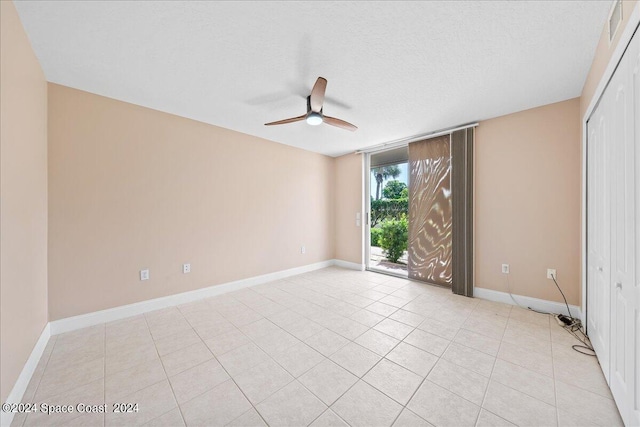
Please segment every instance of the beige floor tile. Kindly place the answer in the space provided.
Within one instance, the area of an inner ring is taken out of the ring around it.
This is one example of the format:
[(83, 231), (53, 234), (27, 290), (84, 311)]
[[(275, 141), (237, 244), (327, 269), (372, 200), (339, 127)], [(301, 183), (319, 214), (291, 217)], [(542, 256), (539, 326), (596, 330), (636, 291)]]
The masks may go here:
[[(207, 308), (207, 310), (184, 313), (183, 314), (188, 323), (194, 328), (204, 326), (204, 325), (219, 322), (224, 320), (224, 317), (220, 314), (214, 311), (210, 308)], [(206, 307), (209, 306), (206, 304), (202, 304)]]
[(160, 360), (154, 360), (116, 373), (107, 375), (105, 382), (105, 399), (108, 401), (113, 401), (124, 397), (167, 378), (163, 367)]
[(178, 308), (179, 307), (169, 307), (157, 310), (143, 314), (149, 327), (173, 322), (177, 321), (184, 320), (184, 317)]
[(410, 326), (415, 327), (419, 326), (426, 318), (420, 315), (406, 310), (400, 309), (394, 313), (389, 316), (389, 318), (403, 323)]
[(251, 342), (249, 338), (244, 335), (241, 331), (237, 329), (207, 340), (204, 342), (214, 355), (219, 356), (234, 349)]
[(263, 351), (253, 343), (249, 343), (225, 353), (217, 358), (228, 373), (233, 376), (238, 374), (252, 367), (270, 360), (270, 357)]
[(267, 427), (263, 419), (256, 410), (252, 408), (228, 424), (226, 426), (233, 427)]
[(271, 355), (282, 352), (295, 345), (302, 342), (284, 330), (280, 330), (254, 339), (252, 340), (268, 354)]
[(558, 409), (564, 411), (566, 420), (572, 419), (568, 415), (588, 420), (594, 424), (602, 426), (622, 426), (623, 424), (614, 401), (610, 399), (580, 388), (556, 380), (557, 394), (557, 405)]
[(184, 371), (176, 375), (169, 378), (172, 388), (177, 400), (180, 404), (186, 402), (211, 389), (229, 379), (229, 376), (219, 363), (214, 358), (208, 361)]
[(453, 342), (442, 355), (442, 358), (458, 365), (469, 369), (486, 377), (490, 377), (496, 360), (496, 358), (480, 351)]
[(282, 328), (297, 338), (303, 341), (317, 334), (326, 329), (318, 324), (308, 319), (301, 319), (300, 321), (293, 323), (282, 326), (284, 327)]
[(399, 403), (403, 405), (407, 403), (422, 381), (422, 377), (390, 361), (384, 359), (367, 373), (362, 379)]
[(135, 335), (144, 332), (149, 333), (148, 326), (145, 316), (143, 314), (134, 316), (110, 322), (105, 324), (105, 335), (107, 339), (126, 336)]
[(382, 316), (387, 317), (395, 312), (399, 308), (377, 301), (364, 308), (367, 310), (373, 312)]
[(428, 380), (462, 397), (479, 406), (481, 405), (483, 400), (486, 389), (489, 382), (488, 378), (470, 370), (447, 361), (441, 358), (427, 377)]
[(47, 398), (76, 388), (95, 381), (104, 377), (104, 358), (81, 363), (60, 369), (53, 369), (49, 366), (46, 368), (34, 397), (35, 401), (42, 401)]
[[(555, 425), (618, 425), (622, 423), (596, 358), (580, 355), (570, 347), (578, 342), (548, 316), (503, 304), (452, 295), (449, 290), (368, 272), (358, 272), (329, 268), (219, 296), (51, 337), (23, 396), (24, 401), (88, 401), (105, 402), (128, 399), (146, 402), (144, 410), (134, 415), (75, 414), (71, 417), (15, 415), (13, 425), (103, 426), (108, 425), (210, 425), (263, 426), (268, 425), (230, 376), (235, 379), (258, 406), (263, 405), (272, 425), (413, 425)], [(410, 398), (405, 409), (400, 405)]]
[(497, 358), (501, 359), (550, 377), (553, 377), (553, 368), (551, 355), (540, 353), (533, 351), (527, 350), (517, 345), (511, 344), (506, 342), (502, 342)]
[(434, 319), (426, 318), (418, 327), (418, 329), (437, 335), (448, 340), (453, 340), (458, 332), (459, 331), (459, 327), (444, 323)]
[(235, 376), (234, 380), (251, 403), (255, 405), (262, 401), (288, 384), (295, 379), (272, 359), (261, 364), (255, 366)]
[(241, 326), (249, 324), (263, 318), (263, 316), (257, 312), (252, 310), (248, 310), (243, 312), (229, 315), (225, 316), (228, 321), (229, 321), (237, 327), (241, 327)]
[(231, 379), (217, 386), (213, 389), (197, 397), (186, 403), (180, 405), (184, 420), (187, 426), (202, 426), (209, 425), (222, 426), (229, 423), (253, 407)]
[(611, 392), (607, 384), (599, 364), (596, 358), (592, 356), (583, 355), (573, 350), (569, 345), (564, 350), (559, 350), (557, 345), (554, 343), (553, 357), (554, 373), (555, 380), (559, 381), (585, 389), (605, 397), (611, 398)]
[(502, 341), (517, 345), (523, 348), (532, 351), (542, 352), (547, 354), (551, 354), (551, 342), (549, 339), (541, 338), (536, 336), (523, 334), (512, 329), (507, 329), (504, 334)]
[(386, 356), (386, 358), (423, 377), (425, 377), (431, 370), (437, 361), (438, 358), (430, 353), (408, 344), (402, 342), (390, 352)]
[(405, 305), (410, 302), (410, 299), (401, 298), (397, 296), (393, 295), (389, 295), (379, 300), (381, 301), (379, 302), (386, 304), (399, 308), (403, 307)]
[(372, 289), (359, 293), (359, 295), (375, 301), (379, 300), (382, 298), (386, 297), (388, 294), (376, 291)]
[(313, 427), (348, 427), (348, 424), (330, 409), (328, 409), (318, 417), (310, 426)]
[(145, 424), (143, 425), (146, 427), (184, 427), (185, 425), (180, 410), (176, 408), (158, 417), (153, 419)]
[(343, 368), (339, 366), (330, 360), (326, 360), (321, 363), (303, 375), (298, 379), (302, 384), (319, 398), (327, 405), (331, 405), (348, 389), (357, 382), (358, 378)]
[(388, 286), (386, 282), (384, 284), (374, 287), (373, 290), (389, 295), (396, 291), (397, 289), (396, 287), (392, 286)]
[(162, 363), (168, 376), (173, 376), (177, 374), (213, 358), (212, 354), (203, 342), (199, 341), (199, 342), (171, 353), (161, 356)]
[(405, 324), (398, 321), (387, 318), (376, 325), (373, 329), (382, 332), (399, 340), (402, 340), (414, 330), (414, 327)]
[(363, 381), (359, 381), (340, 398), (331, 408), (334, 412), (352, 426), (356, 427), (361, 426), (365, 427), (376, 426), (390, 426), (396, 418), (402, 409), (402, 406), (370, 385)]
[(370, 328), (360, 323), (350, 319), (344, 318), (334, 322), (330, 325), (326, 327), (334, 332), (335, 332), (349, 340), (353, 340), (365, 332)]
[(268, 300), (266, 303), (253, 307), (254, 311), (255, 311), (264, 317), (271, 316), (282, 312), (288, 309), (284, 306)]
[(453, 341), (457, 343), (477, 350), (495, 357), (498, 353), (500, 347), (501, 341), (464, 329), (460, 329)]
[(154, 340), (157, 340), (169, 336), (174, 335), (178, 333), (192, 329), (191, 325), (183, 318), (170, 321), (163, 323), (159, 323), (153, 326), (149, 324), (149, 329)]
[(544, 402), (554, 406), (556, 405), (556, 399), (553, 379), (546, 376), (500, 359), (497, 359), (491, 378), (492, 380), (512, 388)]
[(291, 310), (285, 310), (266, 317), (270, 320), (270, 321), (279, 326), (282, 327), (285, 325), (291, 324), (303, 319), (303, 316)]
[(501, 303), (485, 300), (479, 300), (475, 310), (477, 312), (481, 312), (493, 314), (503, 316), (508, 318), (513, 307), (512, 305)]
[(550, 315), (537, 313), (531, 310), (524, 309), (517, 307), (513, 307), (510, 313), (510, 319), (513, 319), (530, 323), (543, 326), (549, 326), (550, 322)]
[(361, 377), (379, 361), (382, 357), (358, 344), (352, 342), (343, 347), (331, 356), (329, 358), (342, 367), (346, 369), (355, 375)]
[(107, 336), (106, 341), (106, 352), (107, 356), (111, 355), (111, 356), (126, 352), (135, 347), (142, 347), (154, 344), (154, 341), (148, 329), (144, 330), (133, 331), (128, 334), (120, 335)]
[(277, 332), (283, 330), (280, 327), (268, 320), (263, 318), (259, 320), (243, 326), (239, 328), (246, 336), (253, 340), (272, 333)]
[(437, 426), (441, 425), (446, 426), (474, 426), (477, 419), (480, 408), (463, 398), (427, 380), (426, 379), (406, 407), (432, 424)]
[(494, 315), (489, 315), (474, 313), (472, 313), (462, 326), (462, 328), (473, 331), (491, 338), (498, 339), (498, 340), (502, 339), (506, 327), (507, 321), (505, 317)]
[(301, 426), (308, 425), (328, 408), (323, 403), (298, 382), (294, 381), (255, 407), (270, 426)]
[[(140, 390), (134, 393), (115, 400), (107, 399), (108, 409), (105, 415), (105, 427), (128, 425), (126, 426), (142, 425), (168, 412), (177, 406), (175, 399), (168, 381), (165, 380)], [(133, 404), (137, 404), (138, 412), (121, 412), (117, 413), (112, 411), (112, 403)]]
[(485, 409), (481, 409), (476, 426), (477, 427), (515, 427), (515, 425), (504, 419), (490, 412)]
[(371, 329), (370, 329), (355, 340), (356, 343), (376, 353), (381, 356), (384, 356), (396, 346), (400, 341), (381, 332)]
[(553, 426), (557, 425), (557, 416), (555, 407), (508, 387), (494, 381), (491, 381), (489, 385), (483, 405), (484, 408), (497, 415), (517, 425), (526, 426), (542, 425), (547, 426)]
[(272, 356), (276, 362), (277, 362), (294, 377), (296, 378), (303, 374), (324, 360), (325, 357), (304, 343), (300, 341), (299, 343), (280, 352), (276, 353)]
[(134, 344), (130, 347), (124, 346), (120, 346), (121, 350), (108, 350), (107, 353), (105, 366), (107, 375), (113, 374), (133, 367), (141, 364), (159, 360), (158, 352), (152, 340), (151, 340), (142, 344)]
[(198, 325), (194, 328), (195, 332), (199, 335), (202, 340), (205, 341), (223, 334), (234, 331), (237, 329), (232, 323), (224, 319), (213, 321), (212, 322), (202, 323)]
[(375, 326), (376, 324), (385, 319), (385, 317), (368, 310), (364, 309), (357, 312), (350, 316), (351, 319), (356, 321), (366, 326), (371, 327)]
[(349, 342), (347, 339), (329, 330), (325, 330), (306, 339), (305, 342), (310, 346), (325, 356), (330, 356)]
[(171, 353), (189, 346), (201, 342), (200, 338), (193, 329), (160, 339), (155, 341), (155, 345), (158, 353), (161, 356)]
[(98, 330), (98, 334), (88, 335), (86, 341), (80, 342), (67, 340), (66, 344), (62, 342), (58, 341), (51, 353), (48, 364), (53, 369), (64, 368), (73, 366), (79, 363), (87, 362), (105, 357), (105, 340), (104, 333), (100, 334), (101, 330)]
[(86, 405), (101, 405), (105, 403), (104, 396), (104, 379), (102, 378), (88, 384), (75, 388), (72, 390), (45, 399), (40, 401), (32, 401), (26, 400), (26, 402), (35, 403), (39, 405), (45, 403), (51, 406), (60, 405), (74, 405), (74, 411), (69, 413), (59, 413), (33, 412), (29, 413), (24, 421), (24, 426), (41, 426), (45, 425), (54, 426), (52, 425), (61, 426), (68, 424), (72, 420), (83, 414), (75, 410), (78, 403), (82, 403)]
[(421, 418), (417, 415), (409, 410), (405, 408), (398, 417), (394, 423), (392, 427), (431, 427), (432, 425), (425, 420)]
[(442, 355), (450, 343), (450, 341), (438, 336), (419, 329), (416, 329), (407, 336), (403, 341), (407, 343), (438, 356)]

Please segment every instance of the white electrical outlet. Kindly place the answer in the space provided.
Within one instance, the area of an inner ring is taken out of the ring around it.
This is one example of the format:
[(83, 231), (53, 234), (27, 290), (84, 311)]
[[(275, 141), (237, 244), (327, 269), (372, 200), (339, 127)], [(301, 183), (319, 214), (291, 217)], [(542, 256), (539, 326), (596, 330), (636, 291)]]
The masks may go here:
[(182, 270), (183, 274), (185, 274), (190, 273), (191, 269), (190, 264), (183, 264), (183, 266)]
[(301, 246), (301, 254), (305, 254), (306, 252), (306, 248), (305, 246)]
[(140, 270), (140, 281), (149, 280), (150, 275), (149, 274), (149, 269), (143, 269), (145, 270)]
[(502, 264), (502, 273), (504, 274), (508, 274), (510, 273), (510, 269), (509, 264)]
[(549, 279), (553, 280), (555, 278), (557, 281), (557, 276), (556, 269), (547, 269), (547, 279)]

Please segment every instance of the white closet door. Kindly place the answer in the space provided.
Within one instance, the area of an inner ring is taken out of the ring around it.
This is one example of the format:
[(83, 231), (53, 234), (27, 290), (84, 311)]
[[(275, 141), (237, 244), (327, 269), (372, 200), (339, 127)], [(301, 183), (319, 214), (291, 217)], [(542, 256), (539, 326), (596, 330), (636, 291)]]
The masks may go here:
[(607, 89), (613, 93), (611, 139), (612, 162), (611, 213), (611, 324), (610, 387), (622, 416), (627, 424), (632, 424), (631, 417), (637, 398), (638, 391), (636, 387), (637, 376), (638, 340), (636, 327), (638, 322), (637, 288), (636, 273), (636, 230), (637, 214), (635, 197), (636, 129), (637, 115), (640, 114), (635, 99), (634, 79), (638, 77), (634, 71), (638, 58), (638, 37), (634, 37)]
[(634, 183), (635, 189), (635, 262), (635, 280), (629, 284), (630, 292), (629, 298), (633, 305), (628, 318), (629, 326), (628, 337), (629, 341), (628, 362), (633, 369), (630, 387), (633, 395), (628, 396), (630, 404), (629, 417), (625, 419), (628, 425), (640, 425), (640, 36), (637, 32), (629, 47), (629, 67), (630, 93), (633, 105), (632, 120), (634, 130), (635, 164), (635, 179)]
[(609, 173), (608, 166), (610, 131), (609, 121), (610, 99), (609, 93), (605, 92), (599, 102), (588, 123), (588, 183), (587, 210), (588, 222), (587, 241), (588, 253), (587, 292), (588, 333), (595, 348), (605, 377), (609, 380), (610, 311), (610, 273), (609, 262), (610, 258), (609, 189)]

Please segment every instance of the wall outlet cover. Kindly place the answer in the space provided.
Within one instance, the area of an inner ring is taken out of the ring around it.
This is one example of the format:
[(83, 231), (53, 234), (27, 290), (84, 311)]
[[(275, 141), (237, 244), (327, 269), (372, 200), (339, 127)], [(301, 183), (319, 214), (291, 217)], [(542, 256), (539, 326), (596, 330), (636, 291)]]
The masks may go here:
[(502, 273), (505, 274), (509, 274), (510, 270), (509, 264), (502, 264)]
[(142, 269), (144, 270), (140, 270), (140, 281), (149, 280), (150, 275), (149, 273), (149, 269)]

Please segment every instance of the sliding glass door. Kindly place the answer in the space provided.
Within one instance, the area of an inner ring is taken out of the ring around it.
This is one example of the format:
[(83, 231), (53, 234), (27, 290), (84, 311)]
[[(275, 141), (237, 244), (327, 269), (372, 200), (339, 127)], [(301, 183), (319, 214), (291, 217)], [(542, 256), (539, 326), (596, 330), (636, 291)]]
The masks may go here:
[(370, 213), (367, 266), (371, 270), (407, 277), (407, 270), (408, 256), (407, 252), (408, 240), (408, 192), (409, 180), (407, 147), (396, 149), (370, 155), (368, 185)]

